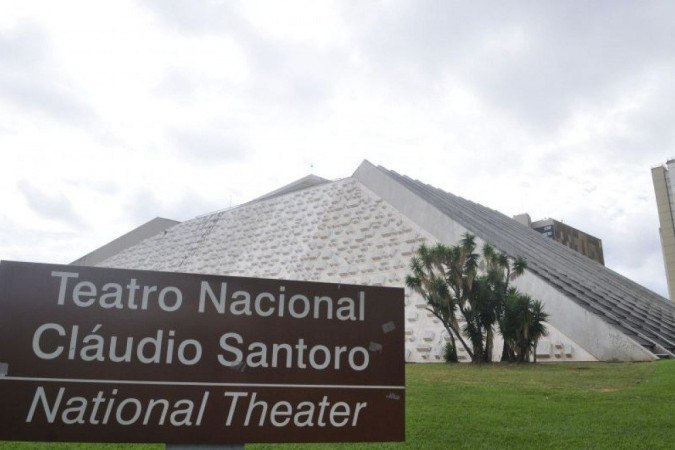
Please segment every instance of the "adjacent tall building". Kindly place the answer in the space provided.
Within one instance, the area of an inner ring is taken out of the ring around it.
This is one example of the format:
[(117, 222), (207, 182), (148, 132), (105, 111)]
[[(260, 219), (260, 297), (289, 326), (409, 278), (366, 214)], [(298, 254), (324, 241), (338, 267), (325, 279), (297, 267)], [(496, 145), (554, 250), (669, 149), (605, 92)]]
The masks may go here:
[(670, 301), (675, 301), (675, 213), (675, 194), (674, 190), (675, 184), (675, 159), (671, 159), (664, 165), (652, 168), (652, 176), (656, 198), (660, 227), (659, 229), (664, 262), (669, 292)]
[(601, 239), (577, 229), (557, 220), (549, 218), (532, 222), (528, 213), (513, 216), (515, 220), (537, 231), (541, 234), (558, 242), (599, 263), (604, 265), (604, 255)]

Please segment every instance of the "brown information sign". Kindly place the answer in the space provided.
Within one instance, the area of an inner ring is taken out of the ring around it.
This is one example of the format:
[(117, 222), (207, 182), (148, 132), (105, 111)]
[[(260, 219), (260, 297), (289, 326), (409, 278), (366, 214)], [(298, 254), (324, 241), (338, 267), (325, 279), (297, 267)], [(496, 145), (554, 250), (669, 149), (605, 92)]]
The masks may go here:
[(0, 439), (41, 441), (202, 443), (388, 441), (404, 440), (403, 288), (392, 288), (42, 264), (1, 261), (0, 272)]

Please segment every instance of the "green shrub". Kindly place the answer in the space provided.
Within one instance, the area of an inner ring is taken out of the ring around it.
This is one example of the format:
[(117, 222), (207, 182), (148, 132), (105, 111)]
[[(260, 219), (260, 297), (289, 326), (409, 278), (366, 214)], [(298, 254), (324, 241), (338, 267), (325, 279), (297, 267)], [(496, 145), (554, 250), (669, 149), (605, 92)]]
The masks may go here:
[(445, 345), (443, 354), (444, 358), (445, 361), (449, 363), (456, 363), (458, 362), (456, 349), (452, 342), (447, 342)]

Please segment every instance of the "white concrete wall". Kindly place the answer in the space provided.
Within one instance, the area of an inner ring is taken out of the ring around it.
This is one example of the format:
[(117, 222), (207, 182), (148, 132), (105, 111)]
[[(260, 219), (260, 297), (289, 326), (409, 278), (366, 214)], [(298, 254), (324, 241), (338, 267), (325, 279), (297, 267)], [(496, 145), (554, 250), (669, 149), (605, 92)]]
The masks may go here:
[(593, 313), (589, 312), (546, 282), (529, 271), (513, 283), (518, 289), (541, 301), (544, 306), (544, 310), (550, 314), (549, 322), (551, 326), (562, 332), (569, 337), (573, 337), (575, 344), (598, 360), (605, 361), (619, 360), (624, 361), (649, 361), (657, 359), (654, 355), (615, 327), (605, 322)]

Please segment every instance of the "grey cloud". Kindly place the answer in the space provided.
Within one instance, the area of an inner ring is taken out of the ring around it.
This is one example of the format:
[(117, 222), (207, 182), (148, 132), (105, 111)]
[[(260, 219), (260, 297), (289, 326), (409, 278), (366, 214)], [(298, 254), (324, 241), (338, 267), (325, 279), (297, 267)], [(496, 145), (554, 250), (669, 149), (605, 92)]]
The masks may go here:
[(661, 248), (657, 230), (651, 228), (651, 223), (646, 226), (635, 226), (628, 230), (604, 230), (603, 246), (605, 253), (606, 260), (612, 264), (620, 263), (625, 266), (629, 267), (633, 266), (638, 267), (646, 265), (653, 259), (653, 255), (657, 255), (661, 252)]
[(161, 20), (168, 29), (182, 34), (197, 35), (212, 34), (231, 37), (248, 52), (254, 62), (264, 69), (273, 70), (279, 66), (285, 58), (277, 49), (277, 43), (268, 43), (254, 30), (253, 26), (236, 11), (232, 3), (222, 2), (195, 2), (188, 0), (175, 0), (169, 1), (145, 0), (141, 2)]
[[(245, 94), (262, 102), (280, 105), (287, 112), (311, 110), (324, 105), (331, 96), (335, 82), (339, 79), (339, 75), (345, 68), (346, 55), (335, 49), (315, 49), (309, 44), (300, 44), (273, 40), (264, 36), (229, 3), (199, 2), (177, 0), (172, 2), (144, 1), (144, 5), (157, 15), (168, 29), (184, 34), (197, 35), (217, 35), (231, 37), (247, 55), (252, 71)], [(182, 101), (190, 100), (203, 80), (199, 74), (191, 73), (190, 68), (173, 67), (166, 74), (158, 92), (162, 95), (168, 95)]]
[(661, 251), (656, 208), (652, 190), (649, 198), (645, 199), (643, 194), (634, 192), (630, 193), (622, 192), (622, 187), (616, 187), (614, 192), (610, 192), (607, 197), (589, 195), (584, 202), (576, 202), (568, 206), (558, 219), (571, 218), (570, 225), (602, 239), (606, 266), (638, 281), (663, 296), (666, 292), (666, 283)]
[(288, 46), (281, 55), (282, 62), (277, 62), (257, 56), (256, 70), (252, 73), (245, 94), (249, 100), (251, 105), (255, 105), (261, 115), (261, 120), (269, 116), (275, 123), (292, 118), (298, 118), (306, 122), (312, 117), (328, 111), (339, 76), (341, 69), (334, 67), (335, 60), (329, 56), (311, 52), (305, 52), (294, 46)]
[[(353, 51), (364, 56), (372, 75), (394, 95), (411, 100), (438, 94), (435, 86), (448, 75), (469, 86), (488, 103), (519, 119), (529, 131), (550, 131), (562, 123), (579, 107), (615, 101), (626, 86), (663, 61), (672, 61), (675, 50), (671, 21), (675, 4), (668, 1), (637, 3), (630, 1), (564, 2), (450, 2), (428, 1), (383, 3), (343, 2), (339, 4), (346, 23), (350, 25), (355, 44)], [(255, 70), (251, 79), (252, 93), (293, 110), (322, 106), (331, 96), (340, 76), (350, 70), (349, 57), (338, 49), (321, 49), (266, 39), (229, 3), (180, 1), (169, 2), (149, 1), (143, 2), (170, 28), (184, 33), (201, 34), (215, 33), (230, 36), (245, 49)]]
[(142, 0), (141, 3), (164, 21), (167, 26), (177, 31), (184, 33), (221, 33), (230, 24), (236, 23), (237, 17), (229, 2), (196, 2), (189, 0)]
[(84, 251), (73, 244), (82, 236), (81, 231), (54, 231), (34, 228), (31, 223), (19, 223), (8, 217), (0, 214), (0, 259), (8, 259), (37, 262), (66, 263), (76, 258), (78, 251)]
[(89, 189), (101, 194), (112, 195), (118, 194), (120, 191), (120, 185), (115, 181), (102, 179), (92, 180), (83, 180), (71, 179), (69, 183), (79, 188)]
[(0, 33), (0, 54), (2, 57), (4, 69), (30, 66), (43, 59), (46, 55), (47, 40), (41, 29), (32, 23), (24, 23), (16, 28), (5, 33)]
[(60, 221), (76, 228), (84, 228), (85, 224), (81, 217), (75, 212), (69, 199), (63, 193), (57, 192), (46, 192), (27, 181), (23, 180), (18, 183), (18, 187), (26, 200), (30, 208), (37, 214), (47, 219)]
[(652, 166), (666, 161), (651, 160), (655, 154), (662, 153), (665, 159), (675, 154), (675, 105), (675, 79), (672, 74), (675, 73), (675, 55), (672, 63), (660, 80), (652, 82), (647, 86), (647, 90), (651, 92), (651, 98), (642, 105), (640, 109), (628, 114), (625, 120), (630, 128), (629, 133), (617, 133), (618, 136), (610, 136), (606, 143), (608, 153), (621, 156), (623, 160), (645, 166)]
[(186, 68), (172, 67), (166, 71), (159, 84), (154, 90), (156, 94), (167, 98), (171, 98), (181, 103), (188, 103), (192, 101), (197, 93), (199, 84), (196, 79), (196, 75), (190, 73), (190, 71)]
[(642, 76), (657, 61), (665, 57), (670, 59), (675, 47), (671, 34), (670, 15), (661, 15), (657, 5), (614, 2), (564, 3), (538, 3), (548, 8), (532, 8), (540, 14), (529, 16), (526, 28), (531, 35), (532, 49), (523, 56), (488, 69), (485, 65), (476, 72), (487, 94), (498, 103), (515, 111), (530, 122), (552, 126), (556, 125), (573, 109), (585, 103), (610, 103), (624, 88), (624, 84)]
[(179, 198), (174, 198), (168, 199), (159, 197), (152, 191), (146, 189), (136, 192), (128, 202), (127, 206), (127, 210), (132, 221), (140, 224), (158, 216), (180, 221), (184, 221), (205, 213), (225, 208), (229, 206), (224, 198), (222, 203), (216, 203), (205, 200), (197, 194), (188, 190)]
[(603, 246), (606, 264), (634, 280), (639, 280), (648, 288), (662, 295), (667, 296), (667, 290), (658, 230), (652, 227), (653, 223), (649, 222), (636, 227), (631, 230), (608, 230), (603, 239)]
[(42, 84), (44, 80), (23, 78), (19, 76), (11, 77), (0, 77), (0, 95), (18, 107), (43, 113), (52, 118), (61, 121), (67, 121), (72, 123), (89, 122), (95, 115), (89, 106), (78, 98), (77, 94), (65, 87), (49, 83)]
[(79, 125), (90, 124), (96, 115), (78, 91), (59, 75), (58, 70), (50, 65), (48, 59), (49, 47), (47, 39), (43, 32), (32, 24), (22, 24), (16, 28), (0, 34), (0, 58), (3, 62), (3, 69), (0, 73), (0, 97), (19, 108), (41, 113), (55, 120)]
[(144, 190), (143, 191), (136, 193), (134, 197), (129, 201), (125, 209), (130, 217), (132, 222), (137, 223), (144, 223), (150, 220), (154, 217), (163, 217), (176, 220), (179, 220), (163, 211), (163, 207), (158, 197), (151, 191)]
[[(506, 2), (469, 3), (428, 1), (406, 3), (402, 9), (396, 10), (389, 4), (369, 13), (378, 15), (378, 21), (360, 22), (364, 28), (360, 37), (369, 58), (388, 82), (406, 87), (406, 83), (432, 86), (442, 77), (449, 74), (474, 87), (475, 91), (497, 107), (517, 114), (526, 123), (549, 129), (558, 125), (572, 110), (585, 102), (604, 102), (617, 95), (616, 86), (646, 70), (657, 60), (672, 59), (675, 49), (671, 22), (675, 6), (672, 2), (654, 2), (644, 3), (608, 1), (600, 2)], [(361, 5), (356, 3), (354, 8), (345, 10), (350, 17), (361, 15)], [(509, 38), (518, 41), (522, 46), (509, 46)]]
[[(348, 18), (348, 22), (354, 25), (359, 39), (369, 59), (377, 66), (394, 75), (400, 75), (413, 70), (416, 75), (428, 74), (434, 78), (440, 76), (445, 68), (449, 65), (459, 64), (468, 51), (466, 44), (480, 35), (483, 28), (490, 28), (490, 15), (481, 14), (481, 7), (474, 8), (475, 16), (471, 9), (463, 9), (456, 3), (425, 1), (373, 6), (360, 1), (343, 4), (343, 12)], [(476, 20), (479, 16), (486, 21), (482, 24)]]
[(200, 162), (207, 163), (240, 161), (246, 158), (250, 151), (247, 145), (241, 142), (239, 138), (227, 132), (212, 128), (207, 128), (200, 130), (175, 130), (170, 132), (168, 137), (181, 156), (187, 156)]

